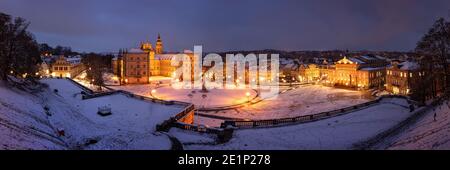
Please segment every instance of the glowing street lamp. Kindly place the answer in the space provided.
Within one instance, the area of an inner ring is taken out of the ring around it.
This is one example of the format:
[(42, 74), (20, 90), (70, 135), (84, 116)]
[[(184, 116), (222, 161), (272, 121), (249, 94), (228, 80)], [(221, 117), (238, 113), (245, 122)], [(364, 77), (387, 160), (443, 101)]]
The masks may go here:
[(247, 102), (250, 102), (249, 97), (250, 99), (250, 94), (251, 96), (250, 92), (246, 92), (246, 94), (245, 94), (247, 98)]
[(154, 96), (157, 92), (157, 90), (156, 89), (152, 89), (150, 92), (150, 95), (151, 97), (156, 99), (158, 97)]

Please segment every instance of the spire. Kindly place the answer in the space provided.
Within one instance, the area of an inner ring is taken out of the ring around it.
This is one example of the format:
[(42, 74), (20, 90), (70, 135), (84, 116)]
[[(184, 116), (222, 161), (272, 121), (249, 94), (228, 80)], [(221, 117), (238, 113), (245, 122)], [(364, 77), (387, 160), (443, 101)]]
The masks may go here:
[(160, 33), (158, 33), (158, 35), (157, 42), (161, 42), (162, 41), (160, 35)]
[(156, 54), (162, 54), (163, 52), (163, 45), (160, 34), (158, 32), (158, 36), (156, 44), (155, 49)]

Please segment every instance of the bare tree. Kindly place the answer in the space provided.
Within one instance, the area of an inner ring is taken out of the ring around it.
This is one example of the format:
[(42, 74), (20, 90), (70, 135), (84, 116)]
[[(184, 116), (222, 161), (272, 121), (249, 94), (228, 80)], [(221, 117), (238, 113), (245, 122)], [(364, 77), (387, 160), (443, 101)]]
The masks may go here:
[(7, 80), (7, 75), (12, 74), (19, 75), (27, 73), (33, 76), (37, 69), (37, 64), (41, 62), (39, 51), (39, 46), (32, 34), (27, 31), (29, 24), (23, 19), (19, 17), (19, 18), (12, 19), (12, 17), (6, 14), (0, 13), (0, 79)]
[(449, 62), (450, 36), (450, 23), (445, 21), (442, 17), (434, 23), (432, 27), (422, 38), (417, 44), (415, 51), (420, 54), (427, 57), (420, 61), (423, 69), (427, 74), (421, 83), (424, 83), (418, 87), (429, 89), (432, 96), (438, 95), (437, 94), (438, 87), (445, 91), (448, 90), (448, 86), (450, 85), (450, 75), (448, 66)]

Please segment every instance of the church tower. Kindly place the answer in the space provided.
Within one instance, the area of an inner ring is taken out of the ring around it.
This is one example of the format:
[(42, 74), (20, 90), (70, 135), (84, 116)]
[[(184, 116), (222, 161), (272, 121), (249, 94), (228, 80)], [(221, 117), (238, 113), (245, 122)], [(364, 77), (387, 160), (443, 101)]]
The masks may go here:
[(141, 45), (141, 50), (144, 50), (142, 51), (148, 52), (153, 51), (153, 48), (151, 43), (147, 42), (142, 42)]
[(158, 37), (155, 48), (155, 53), (158, 54), (162, 54), (163, 52), (163, 44), (159, 33), (158, 36)]

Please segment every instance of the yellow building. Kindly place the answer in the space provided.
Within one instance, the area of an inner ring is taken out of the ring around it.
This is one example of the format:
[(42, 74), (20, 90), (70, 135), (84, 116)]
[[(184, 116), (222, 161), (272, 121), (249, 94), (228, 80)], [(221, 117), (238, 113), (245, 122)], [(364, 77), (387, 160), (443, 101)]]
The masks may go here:
[(351, 57), (349, 58), (345, 57), (338, 61), (333, 65), (326, 65), (320, 66), (313, 64), (307, 66), (301, 67), (300, 72), (301, 79), (309, 81), (316, 81), (320, 82), (325, 85), (334, 86), (339, 86), (355, 88), (360, 88), (367, 89), (376, 87), (380, 87), (384, 86), (386, 73), (386, 68), (387, 62), (382, 58), (378, 56), (361, 56), (357, 57)]
[(62, 77), (70, 78), (74, 77), (79, 74), (84, 70), (84, 66), (81, 62), (81, 57), (78, 56), (72, 57), (67, 58), (63, 56), (59, 56), (56, 60), (51, 66), (51, 75), (54, 77), (59, 77), (64, 78)]
[[(163, 53), (163, 43), (159, 34), (158, 37), (155, 48), (153, 48), (152, 44), (148, 42), (142, 43), (139, 49), (121, 50), (121, 51), (118, 57), (112, 60), (112, 65), (113, 73), (118, 76), (122, 84), (143, 84), (150, 83), (152, 76), (158, 76), (171, 77), (173, 72), (177, 69), (171, 65), (171, 61), (174, 56), (180, 53)], [(183, 53), (193, 58), (193, 53)]]

